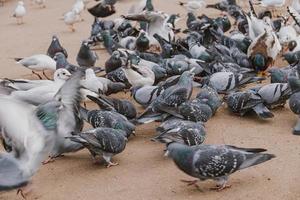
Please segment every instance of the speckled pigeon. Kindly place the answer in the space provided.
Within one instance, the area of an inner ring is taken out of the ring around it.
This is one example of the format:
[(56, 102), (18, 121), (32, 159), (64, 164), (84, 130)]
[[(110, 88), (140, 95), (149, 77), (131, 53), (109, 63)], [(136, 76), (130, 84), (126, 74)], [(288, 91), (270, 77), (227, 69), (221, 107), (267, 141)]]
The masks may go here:
[(95, 129), (89, 130), (79, 133), (79, 134), (68, 137), (68, 138), (74, 142), (77, 142), (81, 144), (89, 150), (92, 156), (93, 161), (95, 161), (97, 155), (99, 155), (103, 157), (107, 164), (107, 167), (118, 165), (119, 164), (111, 161), (112, 156), (113, 156), (120, 153), (125, 150), (127, 140), (126, 133), (123, 131), (110, 128), (97, 128)]
[[(229, 175), (239, 170), (263, 163), (275, 157), (276, 156), (272, 154), (260, 153), (266, 151), (266, 149), (250, 148), (241, 148), (233, 146), (223, 145), (201, 145), (189, 147), (189, 146), (177, 143), (170, 143), (167, 148), (167, 155), (173, 159), (178, 168), (187, 174), (203, 181), (208, 179), (212, 179), (217, 181), (217, 185), (216, 189), (220, 191), (231, 186), (227, 184)], [(189, 181), (189, 185), (195, 185), (198, 180), (194, 181)]]

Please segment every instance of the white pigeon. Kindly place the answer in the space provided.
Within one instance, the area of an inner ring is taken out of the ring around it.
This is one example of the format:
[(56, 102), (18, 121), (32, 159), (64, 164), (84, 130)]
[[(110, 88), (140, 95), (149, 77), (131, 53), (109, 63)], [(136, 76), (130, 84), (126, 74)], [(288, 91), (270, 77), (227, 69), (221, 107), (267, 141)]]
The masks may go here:
[(24, 2), (22, 1), (18, 1), (17, 7), (16, 7), (14, 11), (13, 16), (14, 17), (16, 18), (18, 26), (20, 24), (21, 24), (25, 23), (23, 22), (23, 18), (26, 14), (26, 10), (24, 4)]
[(205, 0), (189, 0), (188, 2), (184, 3), (185, 2), (180, 2), (180, 5), (185, 7), (187, 10), (187, 12), (190, 12), (196, 15), (199, 13), (197, 13), (201, 8), (205, 8), (206, 4)]
[(53, 98), (54, 96), (66, 81), (67, 77), (70, 77), (71, 75), (70, 73), (66, 71), (69, 74), (65, 74), (64, 77), (62, 77), (58, 78), (53, 81), (53, 84), (44, 85), (39, 87), (37, 87), (24, 91), (15, 91), (10, 94), (10, 97), (22, 101), (35, 105), (38, 105), (47, 102)]
[(286, 26), (282, 26), (278, 32), (277, 33), (278, 38), (281, 44), (283, 45), (291, 41), (296, 39), (297, 35), (297, 33), (295, 29), (292, 25), (288, 25)]
[(124, 73), (130, 84), (134, 87), (150, 86), (154, 84), (155, 80), (155, 75), (153, 71), (147, 67), (143, 66), (138, 66), (131, 64), (127, 65), (129, 66), (123, 68)]
[(81, 81), (81, 83), (84, 88), (96, 93), (102, 93), (104, 89), (104, 86), (100, 79), (96, 75), (93, 70), (94, 69), (87, 69), (85, 72), (85, 79)]
[(44, 70), (48, 70), (55, 71), (56, 69), (56, 62), (52, 58), (47, 55), (42, 54), (38, 54), (29, 57), (23, 58), (15, 58), (15, 59), (19, 65), (20, 64), (25, 67), (32, 70), (32, 73), (36, 75), (41, 79), (43, 79), (34, 71), (43, 71), (44, 76), (47, 77), (44, 72)]
[(69, 79), (71, 75), (69, 71), (65, 69), (61, 68), (61, 69), (56, 70), (53, 76), (54, 81), (50, 80), (35, 80), (17, 79), (6, 79), (1, 81), (6, 81), (6, 85), (17, 90), (21, 90), (23, 91), (28, 90), (39, 87), (44, 86), (50, 85), (59, 80), (63, 80), (65, 81)]
[(254, 16), (252, 12), (250, 13), (250, 17), (247, 15), (246, 14), (249, 30), (249, 36), (251, 40), (253, 40), (263, 33), (265, 32), (265, 30), (269, 31), (273, 31), (273, 29), (271, 25), (271, 19), (268, 17), (263, 18), (265, 19), (259, 19)]

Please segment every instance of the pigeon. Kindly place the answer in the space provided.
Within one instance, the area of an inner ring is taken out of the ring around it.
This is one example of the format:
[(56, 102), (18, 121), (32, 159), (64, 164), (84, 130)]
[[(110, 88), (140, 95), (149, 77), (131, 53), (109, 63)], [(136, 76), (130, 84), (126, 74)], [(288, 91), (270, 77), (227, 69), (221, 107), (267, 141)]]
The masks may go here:
[(171, 39), (172, 41), (174, 37), (174, 33), (171, 27), (167, 22), (166, 24), (167, 19), (165, 14), (161, 12), (155, 11), (143, 11), (143, 12), (136, 14), (130, 14), (126, 16), (123, 17), (126, 19), (131, 20), (144, 21), (148, 22), (148, 27), (147, 32), (149, 36), (150, 40), (150, 45), (152, 44), (156, 45), (158, 43), (157, 42), (153, 36), (155, 34), (157, 34), (164, 38), (164, 39), (168, 41)]
[(81, 45), (80, 49), (77, 55), (76, 60), (79, 66), (83, 67), (93, 67), (98, 59), (99, 59), (96, 53), (90, 50), (90, 48), (87, 42), (85, 41), (83, 41)]
[(288, 100), (291, 94), (291, 90), (288, 84), (289, 83), (272, 83), (259, 87), (250, 89), (252, 90), (258, 95), (261, 97), (264, 102), (264, 104), (270, 108), (273, 108), (279, 106), (284, 106), (286, 102), (286, 100)]
[(155, 141), (159, 141), (159, 142), (168, 144), (169, 143), (175, 142), (183, 144), (190, 146), (199, 145), (203, 143), (205, 139), (206, 133), (206, 132), (202, 124), (189, 121), (185, 121), (180, 119), (172, 119), (168, 120), (163, 123), (156, 129), (159, 134), (150, 140)]
[(226, 98), (227, 103), (228, 107), (233, 113), (237, 113), (241, 116), (243, 116), (250, 111), (254, 111), (260, 118), (264, 119), (273, 118), (274, 116), (268, 108), (264, 105), (264, 101), (260, 96), (256, 94), (252, 91), (246, 91), (242, 92), (237, 92), (229, 94)]
[(147, 51), (150, 47), (150, 40), (148, 36), (148, 33), (143, 30), (141, 30), (136, 40), (136, 47), (137, 51), (142, 52), (143, 52)]
[(89, 123), (95, 128), (103, 127), (117, 129), (121, 130), (126, 132), (128, 138), (131, 134), (135, 134), (135, 125), (128, 121), (126, 117), (114, 111), (93, 110), (89, 111), (81, 107), (80, 110), (80, 115), (83, 119)]
[(42, 79), (40, 75), (35, 72), (36, 71), (43, 71), (43, 75), (48, 79), (49, 79), (46, 75), (44, 71), (47, 70), (55, 71), (56, 69), (56, 62), (52, 58), (47, 55), (42, 54), (39, 54), (24, 58), (15, 58), (15, 61), (17, 61), (17, 63), (33, 71), (31, 72), (36, 75), (41, 79)]
[[(69, 128), (69, 124), (67, 125), (65, 120), (68, 120), (66, 113), (67, 108), (71, 103), (73, 107), (73, 99), (78, 97), (74, 94), (74, 90), (78, 90), (78, 87), (74, 87), (74, 80), (79, 86), (79, 79), (78, 75), (73, 76), (53, 98), (47, 102), (36, 107), (12, 98), (5, 96), (0, 96), (0, 101), (3, 106), (0, 110), (0, 122), (1, 126), (5, 131), (5, 136), (11, 140), (12, 150), (9, 154), (0, 153), (0, 190), (7, 190), (17, 188), (26, 185), (31, 178), (37, 171), (42, 163), (57, 145), (58, 139), (62, 133), (66, 135), (65, 131)], [(14, 125), (17, 120), (18, 126)], [(81, 146), (76, 143), (76, 146)]]
[(285, 0), (257, 0), (257, 4), (262, 6), (265, 7), (281, 7), (285, 4)]
[(136, 66), (136, 65), (131, 63), (131, 61), (129, 61), (129, 63), (125, 66), (122, 68), (124, 72), (127, 79), (133, 88), (134, 87), (145, 86), (149, 86), (153, 85), (155, 80), (155, 76), (154, 72), (150, 69), (146, 67), (142, 66)]
[(131, 91), (131, 95), (136, 102), (146, 108), (148, 106), (161, 94), (162, 90), (157, 86), (144, 86), (142, 87), (132, 87), (130, 91)]
[(88, 8), (88, 12), (95, 17), (99, 17), (104, 18), (114, 14), (115, 12), (116, 14), (116, 11), (114, 5), (115, 4), (106, 4), (105, 1), (103, 1), (90, 8)]
[[(252, 166), (257, 165), (272, 159), (276, 157), (273, 154), (261, 153), (266, 151), (266, 149), (252, 148), (242, 148), (233, 146), (225, 145), (207, 145), (189, 146), (177, 143), (170, 143), (167, 148), (167, 155), (172, 158), (177, 167), (185, 173), (202, 181), (209, 179), (217, 180), (217, 185), (215, 189), (220, 191), (229, 187), (228, 182), (229, 175), (235, 172)], [(194, 181), (190, 181), (188, 185), (195, 185), (198, 180)]]
[(233, 90), (240, 86), (247, 84), (264, 80), (266, 78), (260, 77), (256, 77), (256, 75), (251, 73), (247, 73), (243, 74), (228, 72), (217, 72), (210, 76), (208, 80), (204, 80), (204, 82), (207, 81), (209, 86), (215, 89), (219, 93), (225, 92), (225, 93)]
[[(73, 32), (75, 32), (75, 29), (74, 24), (79, 22), (80, 20), (80, 15), (79, 15), (77, 10), (71, 10), (64, 14), (63, 19), (66, 25), (69, 26), (70, 30)], [(79, 1), (81, 0), (77, 0)]]
[[(292, 112), (295, 114), (299, 116), (300, 114), (300, 104), (299, 100), (300, 96), (300, 85), (299, 78), (298, 78), (294, 76), (290, 76), (288, 80), (292, 91), (292, 95), (290, 97), (289, 102), (289, 106)], [(298, 135), (300, 135), (300, 119), (298, 119), (297, 123), (293, 129), (293, 134)]]
[(83, 72), (77, 72), (60, 88), (58, 92), (54, 97), (57, 101), (62, 103), (63, 107), (60, 112), (59, 115), (56, 128), (57, 134), (55, 138), (55, 143), (53, 149), (51, 150), (50, 157), (45, 163), (49, 162), (53, 159), (65, 153), (75, 152), (82, 149), (82, 145), (68, 140), (65, 137), (71, 136), (71, 133), (74, 132), (76, 133), (82, 131), (84, 123), (80, 116), (79, 109), (81, 98), (80, 87), (81, 89), (80, 80), (83, 75)]
[(81, 144), (89, 150), (91, 154), (93, 160), (96, 161), (96, 156), (98, 155), (102, 156), (105, 161), (107, 164), (107, 168), (118, 165), (118, 163), (114, 162), (111, 161), (111, 158), (115, 155), (120, 153), (125, 150), (127, 140), (125, 131), (119, 130), (118, 130), (110, 128), (96, 128), (94, 129), (88, 130), (75, 135), (67, 137), (68, 138), (73, 141)]
[(222, 101), (217, 92), (217, 91), (212, 88), (208, 86), (203, 86), (205, 87), (202, 87), (201, 91), (197, 94), (196, 98), (200, 100), (201, 102), (206, 103), (210, 107), (212, 111), (214, 115), (218, 109), (222, 104)]
[(12, 16), (16, 18), (17, 20), (17, 24), (19, 25), (24, 23), (23, 20), (23, 18), (26, 14), (26, 10), (24, 6), (24, 2), (22, 1), (18, 1), (17, 7), (16, 7)]
[(213, 113), (213, 112), (210, 106), (199, 99), (195, 98), (197, 99), (195, 99), (191, 101), (182, 103), (178, 108), (178, 114), (180, 114), (185, 119), (190, 121), (199, 122), (206, 122), (212, 117)]
[(105, 72), (108, 73), (113, 71), (121, 67), (122, 65), (122, 61), (121, 56), (119, 51), (114, 51), (110, 57), (105, 63)]
[[(13, 151), (9, 153), (0, 153), (0, 191), (18, 188), (24, 186), (29, 182), (31, 178), (38, 170), (42, 162), (46, 159), (54, 144), (56, 131), (56, 124), (61, 103), (56, 101), (51, 101), (36, 108), (20, 101), (2, 96), (0, 98), (1, 105), (3, 105), (0, 110), (0, 119), (1, 127), (5, 129), (5, 134), (11, 141)], [(15, 125), (16, 121), (19, 122), (17, 126)]]
[(115, 111), (123, 115), (127, 118), (129, 119), (133, 119), (136, 117), (137, 113), (135, 106), (131, 102), (131, 101), (113, 98), (110, 98), (100, 94), (98, 98), (91, 96), (87, 96), (87, 97), (98, 105), (101, 109), (106, 110)]
[(54, 36), (53, 34), (51, 43), (47, 51), (47, 55), (51, 57), (51, 59), (52, 57), (53, 59), (56, 54), (56, 53), (60, 52), (64, 54), (66, 58), (68, 58), (68, 54), (66, 50), (60, 43), (59, 39), (55, 34)]
[(251, 44), (249, 47), (248, 52), (247, 54), (252, 63), (253, 68), (258, 72), (263, 73), (269, 66), (273, 66), (276, 58), (280, 52), (282, 48), (278, 39), (276, 35), (273, 31), (264, 31), (264, 33), (260, 34)]
[(180, 115), (178, 115), (177, 111), (177, 107), (181, 105), (183, 103), (190, 99), (192, 93), (193, 87), (193, 78), (194, 74), (189, 71), (185, 71), (180, 77), (178, 83), (164, 90), (146, 109), (138, 118), (140, 123), (142, 123), (151, 122), (152, 120), (148, 121), (147, 119), (149, 115), (150, 116), (154, 113), (166, 113), (174, 116), (183, 117)]

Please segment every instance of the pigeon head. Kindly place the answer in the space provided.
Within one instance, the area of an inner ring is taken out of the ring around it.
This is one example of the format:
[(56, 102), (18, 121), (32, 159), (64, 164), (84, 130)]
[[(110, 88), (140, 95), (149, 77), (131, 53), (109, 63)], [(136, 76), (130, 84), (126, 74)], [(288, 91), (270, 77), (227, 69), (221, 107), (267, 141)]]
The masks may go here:
[(254, 55), (251, 60), (252, 62), (252, 66), (253, 66), (255, 70), (260, 71), (264, 71), (266, 69), (267, 65), (267, 61), (266, 59), (262, 54), (258, 53)]
[(291, 76), (288, 78), (288, 82), (291, 89), (293, 93), (298, 92), (300, 91), (300, 79), (295, 76)]
[(62, 68), (58, 69), (57, 69), (54, 74), (54, 81), (58, 80), (62, 80), (66, 81), (67, 80), (71, 77), (71, 73), (66, 69)]
[(55, 34), (54, 36), (53, 34), (52, 39), (53, 42), (58, 40), (58, 38)]
[(193, 166), (192, 164), (193, 162), (193, 157), (194, 153), (193, 148), (183, 144), (177, 143), (169, 143), (167, 146), (167, 150), (165, 155), (173, 159), (173, 160), (177, 166), (177, 167), (186, 173), (190, 175), (193, 170)]

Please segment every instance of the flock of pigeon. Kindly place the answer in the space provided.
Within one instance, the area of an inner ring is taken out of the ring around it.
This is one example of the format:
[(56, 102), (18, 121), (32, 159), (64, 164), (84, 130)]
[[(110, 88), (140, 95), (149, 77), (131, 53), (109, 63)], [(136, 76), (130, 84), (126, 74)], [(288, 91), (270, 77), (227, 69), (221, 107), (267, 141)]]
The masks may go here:
[[(16, 58), (16, 62), (30, 70), (41, 79), (43, 75), (48, 80), (2, 79), (0, 83), (0, 116), (1, 136), (6, 153), (0, 153), (0, 190), (8, 190), (25, 186), (41, 166), (66, 153), (70, 153), (87, 148), (91, 154), (93, 161), (97, 161), (96, 156), (101, 156), (109, 167), (117, 165), (111, 158), (123, 151), (138, 125), (157, 121), (162, 123), (157, 127), (157, 134), (151, 140), (166, 144), (165, 154), (173, 159), (178, 168), (187, 174), (200, 180), (212, 179), (217, 181), (217, 191), (231, 186), (227, 183), (229, 175), (239, 170), (265, 162), (276, 157), (272, 154), (265, 153), (266, 149), (258, 148), (244, 148), (227, 145), (214, 145), (204, 144), (206, 133), (204, 123), (214, 116), (225, 102), (229, 110), (242, 116), (255, 112), (260, 120), (267, 120), (273, 117), (272, 109), (284, 106), (288, 100), (291, 112), (300, 115), (300, 36), (300, 2), (295, 0), (287, 8), (287, 13), (278, 15), (278, 8), (285, 4), (285, 0), (267, 0), (249, 1), (249, 12), (244, 11), (234, 0), (223, 0), (215, 4), (209, 4), (203, 0), (193, 0), (178, 3), (187, 9), (186, 28), (182, 29), (175, 26), (180, 16), (176, 14), (167, 14), (156, 9), (151, 0), (142, 0), (131, 8), (127, 14), (112, 20), (102, 19), (115, 13), (117, 0), (101, 0), (88, 10), (95, 18), (91, 28), (91, 35), (83, 41), (76, 58), (77, 65), (69, 64), (67, 50), (63, 48), (57, 36), (53, 36), (46, 54), (35, 55), (25, 58)], [(63, 18), (74, 32), (74, 22), (81, 20), (80, 14), (85, 9), (86, 1), (76, 0), (74, 6)], [(93, 48), (99, 45), (107, 50), (110, 55), (103, 68), (95, 66), (98, 57)], [(218, 9), (222, 14), (214, 19), (204, 15), (198, 16), (199, 9)], [(26, 12), (23, 2), (19, 1), (14, 14), (19, 24)], [(108, 97), (110, 94), (130, 91), (132, 101)], [(274, 67), (275, 60), (281, 56), (290, 64), (282, 69)], [(100, 107), (95, 110), (88, 110), (85, 105), (85, 101), (92, 101)], [(300, 135), (300, 119), (292, 132), (296, 135)], [(133, 101), (142, 106), (145, 110), (139, 115)], [(191, 98), (194, 88), (201, 88), (195, 99)], [(45, 70), (54, 72), (52, 80), (46, 75)], [(270, 76), (271, 83), (257, 85), (266, 79)], [(83, 130), (85, 122), (89, 123), (93, 128)], [(187, 181), (188, 185), (196, 185), (197, 181)], [(258, 13), (253, 7), (264, 7)], [(44, 7), (45, 1), (36, 1), (40, 4)]]

